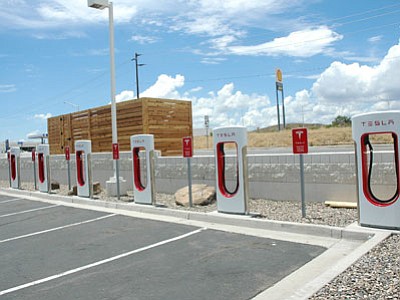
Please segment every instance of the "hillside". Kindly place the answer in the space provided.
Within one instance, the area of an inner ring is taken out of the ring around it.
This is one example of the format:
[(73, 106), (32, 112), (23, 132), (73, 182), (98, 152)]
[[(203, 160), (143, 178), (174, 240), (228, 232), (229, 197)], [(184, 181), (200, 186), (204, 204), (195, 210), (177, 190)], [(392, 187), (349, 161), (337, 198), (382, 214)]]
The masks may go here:
[[(306, 125), (308, 129), (308, 136), (309, 146), (343, 145), (351, 145), (354, 143), (352, 137), (351, 127), (330, 127), (313, 125), (309, 127)], [(248, 138), (249, 147), (276, 148), (274, 147), (291, 147), (292, 145), (291, 129), (283, 130), (279, 132), (275, 130), (267, 129), (250, 132), (249, 131)], [(198, 136), (194, 138), (194, 145), (195, 149), (203, 149), (207, 148), (207, 140), (205, 136)], [(379, 143), (388, 143), (391, 139), (389, 136), (383, 135), (374, 140)], [(212, 138), (211, 135), (208, 139), (209, 148), (212, 148)]]

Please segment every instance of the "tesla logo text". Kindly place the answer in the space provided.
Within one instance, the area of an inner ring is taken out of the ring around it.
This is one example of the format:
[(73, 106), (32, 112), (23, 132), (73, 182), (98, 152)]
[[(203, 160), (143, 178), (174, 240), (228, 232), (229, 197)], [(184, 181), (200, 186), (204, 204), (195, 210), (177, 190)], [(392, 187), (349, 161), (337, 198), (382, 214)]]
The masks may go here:
[(365, 127), (382, 126), (393, 125), (395, 124), (393, 119), (388, 119), (390, 120), (375, 120), (365, 121), (361, 122), (362, 126)]
[(137, 140), (132, 140), (132, 143), (135, 144), (143, 144), (144, 143), (144, 139), (139, 139)]
[(217, 136), (219, 138), (228, 137), (232, 137), (236, 136), (235, 132), (230, 132), (232, 133), (226, 132), (224, 133), (218, 133)]

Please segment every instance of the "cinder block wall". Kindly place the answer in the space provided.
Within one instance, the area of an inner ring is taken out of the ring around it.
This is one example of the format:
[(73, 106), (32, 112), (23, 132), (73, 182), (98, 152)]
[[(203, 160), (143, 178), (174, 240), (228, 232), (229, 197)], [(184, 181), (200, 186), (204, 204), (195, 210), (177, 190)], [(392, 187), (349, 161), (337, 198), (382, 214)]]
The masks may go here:
[[(340, 153), (318, 153), (304, 155), (305, 188), (307, 201), (356, 201), (356, 173), (354, 152), (342, 152)], [(291, 154), (249, 154), (248, 159), (248, 168), (250, 192), (250, 197), (277, 200), (287, 200), (300, 201), (300, 185), (299, 156)], [(188, 184), (187, 165), (187, 159), (180, 157), (156, 157), (156, 186), (157, 192), (172, 194), (178, 189)], [(395, 181), (393, 159), (393, 154), (385, 152), (375, 153), (375, 160), (378, 164), (374, 171), (373, 183), (379, 188), (384, 190), (389, 189), (394, 190)], [(214, 156), (196, 156), (191, 159), (192, 173), (192, 183), (204, 183), (215, 187), (215, 165)], [(113, 174), (112, 153), (93, 153), (92, 160), (93, 180), (100, 182), (101, 186), (105, 188), (105, 183)], [(51, 179), (67, 185), (67, 164), (63, 155), (52, 155), (50, 159), (51, 171)], [(122, 152), (120, 156), (120, 174), (128, 183), (130, 189), (132, 189), (132, 163), (130, 152)], [(21, 159), (21, 182), (33, 182), (33, 165), (30, 154), (26, 154)], [(5, 155), (0, 161), (0, 180), (8, 180), (8, 164)], [(76, 184), (75, 167), (75, 157), (71, 154), (71, 179), (74, 186)], [(230, 178), (234, 178), (233, 173), (235, 169), (235, 165), (228, 165), (227, 168)]]

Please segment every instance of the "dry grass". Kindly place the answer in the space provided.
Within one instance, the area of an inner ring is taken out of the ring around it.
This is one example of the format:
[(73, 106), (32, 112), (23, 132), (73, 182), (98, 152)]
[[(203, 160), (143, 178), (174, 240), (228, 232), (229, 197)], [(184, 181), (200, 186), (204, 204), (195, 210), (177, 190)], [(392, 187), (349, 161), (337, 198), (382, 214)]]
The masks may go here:
[[(321, 128), (308, 129), (308, 136), (309, 146), (341, 145), (352, 145), (353, 143), (351, 127), (319, 127)], [(250, 132), (248, 135), (248, 139), (249, 147), (261, 147), (265, 148), (286, 147), (292, 147), (292, 141), (291, 130), (286, 129), (279, 132)], [(207, 149), (207, 138), (204, 136), (194, 137), (194, 149)], [(378, 135), (373, 140), (378, 143), (390, 143), (392, 138), (388, 135)], [(212, 137), (208, 137), (208, 148), (212, 148)]]

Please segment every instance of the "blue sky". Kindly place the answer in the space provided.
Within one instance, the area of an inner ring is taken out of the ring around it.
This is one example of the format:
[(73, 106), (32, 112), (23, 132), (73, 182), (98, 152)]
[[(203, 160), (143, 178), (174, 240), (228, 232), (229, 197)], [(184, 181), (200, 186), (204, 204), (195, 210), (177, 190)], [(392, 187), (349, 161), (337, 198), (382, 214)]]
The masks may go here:
[[(136, 98), (134, 64), (131, 60), (136, 52), (142, 54), (138, 61), (146, 65), (139, 68), (140, 96), (192, 100), (194, 128), (204, 127), (204, 115), (210, 115), (210, 126), (244, 125), (251, 129), (277, 124), (275, 85), (275, 69), (282, 69), (285, 98), (286, 122), (316, 122), (329, 124), (337, 115), (351, 116), (356, 113), (390, 109), (400, 109), (400, 86), (398, 77), (400, 73), (400, 2), (393, 0), (355, 0), (349, 1), (287, 0), (114, 0), (117, 102)], [(0, 0), (0, 66), (0, 94), (2, 106), (0, 113), (0, 139), (26, 140), (28, 133), (46, 132), (47, 118), (84, 109), (108, 104), (110, 99), (108, 9), (102, 11), (87, 7), (87, 0)]]

